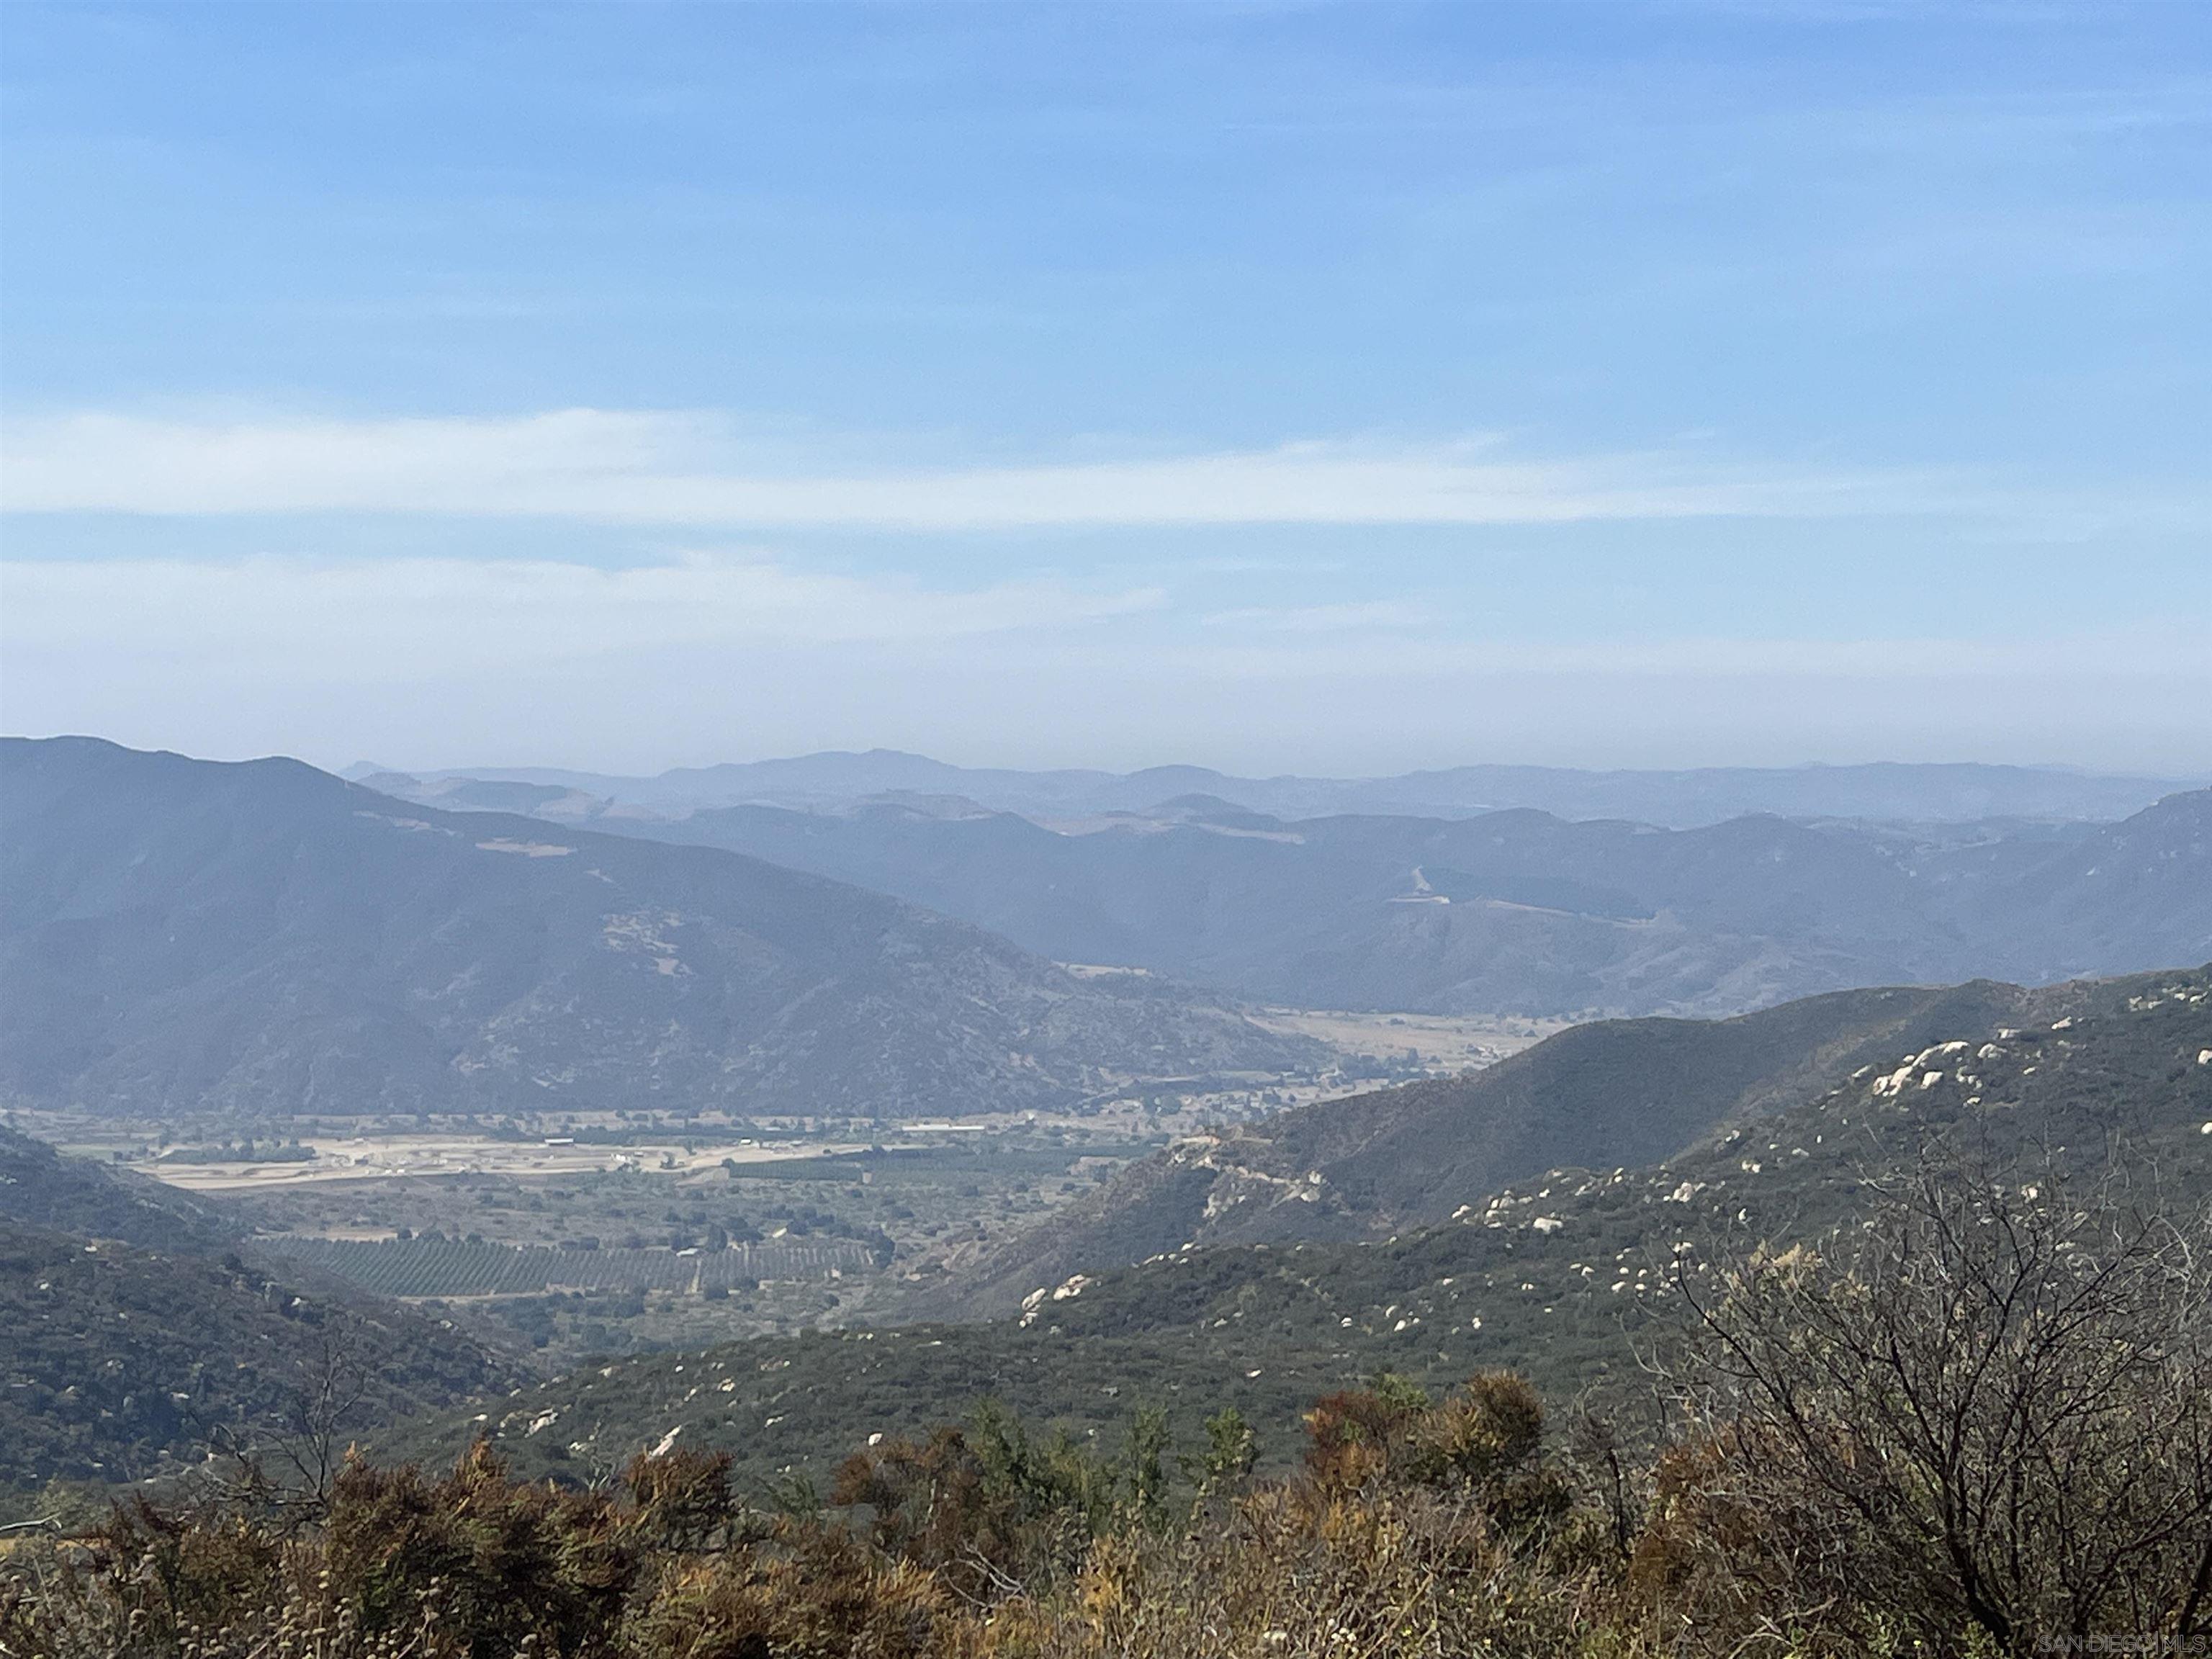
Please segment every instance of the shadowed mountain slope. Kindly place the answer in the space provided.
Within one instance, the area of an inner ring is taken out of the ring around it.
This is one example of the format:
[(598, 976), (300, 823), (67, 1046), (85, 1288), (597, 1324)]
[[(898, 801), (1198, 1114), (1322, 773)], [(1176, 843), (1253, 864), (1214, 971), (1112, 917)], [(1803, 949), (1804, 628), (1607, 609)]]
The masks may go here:
[(219, 1437), (245, 1446), (299, 1428), (311, 1396), (328, 1382), (331, 1408), (349, 1402), (331, 1428), (341, 1437), (519, 1381), (520, 1372), (444, 1322), (399, 1304), (282, 1270), (273, 1278), (238, 1239), (243, 1229), (219, 1207), (0, 1127), (0, 1492), (61, 1478), (115, 1483), (176, 1472), (200, 1461)]
[(64, 1156), (45, 1142), (0, 1126), (0, 1218), (25, 1227), (75, 1234), (156, 1249), (213, 1251), (229, 1246), (248, 1229), (219, 1206), (131, 1171), (106, 1168), (83, 1158)]
[(287, 1429), (329, 1366), (356, 1407), (340, 1428), (346, 1433), (513, 1382), (517, 1374), (447, 1325), (393, 1304), (300, 1292), (233, 1256), (149, 1251), (0, 1220), (0, 1488), (33, 1485), (55, 1477), (112, 1482), (173, 1472), (201, 1460), (212, 1437), (227, 1432), (246, 1443)]
[(66, 738), (0, 744), (0, 1099), (118, 1112), (393, 1112), (675, 1107), (875, 1117), (1060, 1105), (1124, 1078), (1279, 1069), (1321, 1052), (1172, 988), (1129, 978), (1084, 981), (986, 932), (869, 892), (729, 853), (556, 829), (540, 821), (410, 806), (288, 760), (224, 765)]

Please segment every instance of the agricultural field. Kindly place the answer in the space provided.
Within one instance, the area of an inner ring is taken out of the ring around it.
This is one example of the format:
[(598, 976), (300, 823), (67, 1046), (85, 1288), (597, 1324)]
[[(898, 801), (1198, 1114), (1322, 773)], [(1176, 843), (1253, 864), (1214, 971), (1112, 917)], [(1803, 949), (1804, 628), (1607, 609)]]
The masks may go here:
[(934, 1276), (1046, 1215), (1145, 1147), (1138, 1141), (1070, 1146), (1005, 1131), (936, 1145), (854, 1151), (831, 1142), (768, 1159), (712, 1163), (639, 1158), (554, 1174), (426, 1174), (227, 1190), (224, 1200), (254, 1222), (262, 1253), (368, 1290), (420, 1303), (544, 1367), (667, 1346), (865, 1320), (884, 1308), (913, 1278)]
[(1532, 1024), (1273, 1010), (1267, 1022), (1334, 1043), (1340, 1060), (1324, 1070), (1266, 1079), (1164, 1081), (1061, 1115), (1008, 1114), (894, 1124), (679, 1112), (574, 1112), (490, 1117), (310, 1118), (142, 1123), (54, 1114), (24, 1126), (42, 1139), (204, 1197), (242, 1219), (270, 1267), (402, 1298), (456, 1323), (531, 1368), (550, 1371), (592, 1358), (878, 1320), (917, 1287), (953, 1280), (992, 1249), (1172, 1139), (1310, 1101), (1488, 1063), (1543, 1034)]

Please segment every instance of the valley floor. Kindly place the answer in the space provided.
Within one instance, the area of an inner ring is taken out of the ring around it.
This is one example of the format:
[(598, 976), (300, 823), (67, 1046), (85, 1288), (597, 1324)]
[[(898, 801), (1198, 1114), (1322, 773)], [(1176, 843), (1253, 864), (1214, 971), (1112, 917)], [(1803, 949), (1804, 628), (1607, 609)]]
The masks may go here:
[(513, 1359), (549, 1374), (596, 1358), (863, 1322), (890, 1314), (910, 1289), (957, 1279), (988, 1251), (1039, 1224), (1136, 1158), (1198, 1130), (1411, 1079), (1480, 1068), (1537, 1041), (1556, 1023), (1271, 1009), (1261, 1018), (1272, 1030), (1325, 1040), (1340, 1057), (1331, 1067), (1252, 1079), (1236, 1087), (1154, 1085), (1090, 1103), (1082, 1112), (999, 1114), (901, 1122), (573, 1111), (523, 1119), (334, 1119), (179, 1126), (21, 1111), (17, 1124), (65, 1150), (217, 1200), (252, 1224), (263, 1258), (419, 1304), (454, 1320)]

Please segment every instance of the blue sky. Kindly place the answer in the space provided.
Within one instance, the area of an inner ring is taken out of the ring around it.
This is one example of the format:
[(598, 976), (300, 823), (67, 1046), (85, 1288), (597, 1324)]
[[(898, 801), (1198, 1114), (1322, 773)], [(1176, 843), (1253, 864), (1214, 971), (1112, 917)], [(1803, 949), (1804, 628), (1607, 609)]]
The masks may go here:
[(2193, 5), (889, 6), (16, 4), (1, 10), (0, 723), (223, 754), (640, 768), (884, 743), (965, 761), (1370, 773), (1484, 759), (1607, 765), (1977, 758), (2212, 773), (2211, 9)]

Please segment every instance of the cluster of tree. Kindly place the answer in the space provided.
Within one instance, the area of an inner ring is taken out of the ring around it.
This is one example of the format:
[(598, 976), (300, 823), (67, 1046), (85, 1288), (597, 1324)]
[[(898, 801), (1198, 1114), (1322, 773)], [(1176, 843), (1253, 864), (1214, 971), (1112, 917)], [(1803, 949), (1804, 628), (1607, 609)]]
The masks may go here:
[(869, 1446), (839, 1468), (824, 1504), (796, 1482), (765, 1509), (737, 1500), (726, 1455), (665, 1449), (597, 1488), (515, 1481), (482, 1443), (441, 1478), (313, 1451), (185, 1509), (136, 1504), (73, 1538), (16, 1548), (0, 1588), (0, 1654), (456, 1659), (532, 1653), (611, 1659), (1169, 1659), (1211, 1653), (1411, 1659), (1449, 1655), (2002, 1655), (2111, 1650), (2197, 1651), (2212, 1632), (2212, 1225), (2140, 1188), (2083, 1194), (1937, 1172), (1886, 1195), (1873, 1221), (1811, 1249), (1757, 1256), (1702, 1287), (1683, 1275), (1688, 1342), (1666, 1365), (1656, 1433), (1582, 1407), (1558, 1425), (1521, 1377), (1489, 1370), (1440, 1400), (1390, 1377), (1316, 1403), (1297, 1467), (1263, 1479), (1249, 1431), (1226, 1412), (1180, 1457), (1158, 1417), (1141, 1413), (1111, 1452), (1029, 1433), (1003, 1413)]

